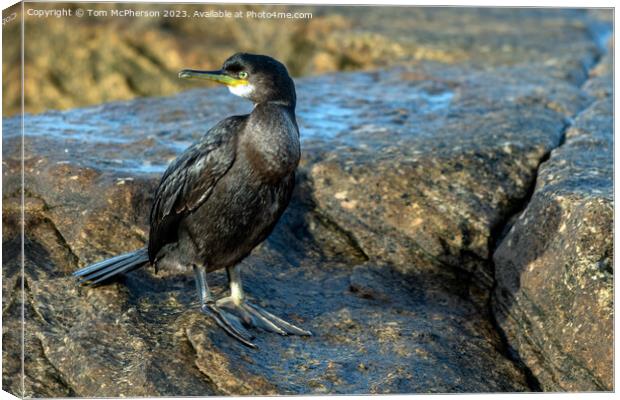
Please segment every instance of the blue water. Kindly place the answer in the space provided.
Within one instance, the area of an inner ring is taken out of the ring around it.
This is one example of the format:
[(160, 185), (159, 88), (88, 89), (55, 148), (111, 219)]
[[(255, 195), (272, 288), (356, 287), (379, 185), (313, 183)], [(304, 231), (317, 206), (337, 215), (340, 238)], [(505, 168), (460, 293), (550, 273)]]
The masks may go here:
[[(345, 142), (352, 138), (351, 133), (361, 129), (378, 131), (383, 130), (401, 130), (407, 126), (401, 119), (413, 119), (443, 112), (450, 106), (454, 94), (451, 90), (429, 91), (414, 82), (404, 83), (398, 79), (399, 74), (385, 73), (347, 73), (346, 87), (340, 88), (342, 73), (306, 80), (301, 87), (297, 113), (301, 132), (302, 140), (328, 140), (337, 138)], [(304, 93), (314, 93), (306, 99)], [(313, 95), (317, 92), (326, 94), (322, 96)], [(307, 85), (308, 90), (304, 91)]]

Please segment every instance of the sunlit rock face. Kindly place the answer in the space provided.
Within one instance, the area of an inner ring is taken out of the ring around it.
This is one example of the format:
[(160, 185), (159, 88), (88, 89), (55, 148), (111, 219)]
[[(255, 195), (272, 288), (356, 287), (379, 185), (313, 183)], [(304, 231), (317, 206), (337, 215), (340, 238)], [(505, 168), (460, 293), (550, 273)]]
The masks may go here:
[(613, 390), (613, 297), (613, 95), (611, 91), (612, 57), (608, 54), (592, 72), (592, 76), (583, 87), (592, 99), (590, 105), (578, 114), (567, 131), (565, 143), (551, 153), (550, 159), (541, 165), (533, 196), (495, 253), (497, 287), (493, 305), (499, 324), (505, 331), (513, 348), (538, 377), (544, 389), (555, 391)]
[[(313, 337), (287, 337), (256, 331), (257, 352), (229, 338), (212, 320), (200, 313), (191, 272), (138, 270), (109, 286), (80, 289), (69, 273), (94, 261), (143, 246), (147, 240), (148, 214), (154, 189), (169, 162), (224, 116), (249, 112), (252, 106), (221, 88), (191, 90), (172, 97), (149, 98), (26, 116), (24, 121), (25, 233), (25, 396), (131, 396), (235, 394), (408, 393), (610, 389), (611, 353), (611, 233), (610, 72), (596, 36), (605, 23), (596, 15), (573, 13), (498, 14), (509, 28), (479, 35), (519, 47), (519, 51), (488, 55), (475, 45), (466, 60), (439, 63), (426, 61), (370, 72), (339, 73), (296, 80), (303, 156), (291, 205), (268, 240), (243, 262), (244, 285), (250, 299), (313, 332)], [(4, 388), (20, 394), (20, 322), (22, 299), (20, 272), (20, 118), (3, 119), (3, 254)], [(547, 30), (533, 26), (524, 39), (516, 26), (529, 17), (545, 26), (558, 26), (553, 42)], [(225, 273), (219, 271), (208, 276), (217, 297), (227, 290)], [(468, 18), (481, 24), (485, 18), (474, 12)], [(527, 311), (535, 308), (546, 319)]]
[[(207, 12), (217, 9), (312, 13), (312, 18), (283, 21), (247, 18), (118, 18), (109, 15), (119, 5), (112, 3), (90, 3), (85, 9), (108, 12), (109, 17), (85, 16), (81, 18), (41, 18), (27, 15), (25, 23), (26, 112), (38, 113), (51, 109), (67, 109), (141, 97), (171, 95), (193, 87), (192, 83), (177, 79), (177, 71), (189, 67), (215, 69), (235, 51), (245, 51), (268, 54), (285, 63), (293, 76), (298, 77), (343, 71), (368, 70), (427, 61), (456, 65), (470, 64), (482, 67), (516, 64), (533, 61), (553, 66), (570, 79), (581, 79), (584, 73), (573, 53), (582, 53), (591, 43), (582, 40), (587, 29), (599, 30), (601, 21), (611, 21), (611, 13), (604, 10), (549, 9), (545, 10), (515, 9), (502, 11), (489, 8), (403, 7), (347, 7), (276, 5), (233, 5), (217, 7), (211, 4), (130, 4), (126, 8), (164, 11)], [(17, 115), (21, 109), (21, 81), (5, 75), (3, 81), (3, 115)], [(3, 48), (4, 70), (9, 70), (20, 61), (19, 47), (11, 45), (20, 35), (18, 22), (2, 26), (6, 44)], [(55, 9), (55, 4), (38, 4), (37, 9)]]

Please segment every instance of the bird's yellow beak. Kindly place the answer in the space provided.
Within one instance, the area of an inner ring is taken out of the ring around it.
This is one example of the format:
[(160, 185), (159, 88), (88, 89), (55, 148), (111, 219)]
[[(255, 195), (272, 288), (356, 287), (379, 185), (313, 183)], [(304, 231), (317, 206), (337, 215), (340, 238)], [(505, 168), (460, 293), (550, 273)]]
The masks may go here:
[(234, 86), (247, 85), (249, 81), (242, 79), (237, 79), (225, 74), (221, 71), (206, 71), (187, 69), (183, 69), (185, 70), (180, 71), (178, 76), (182, 79), (199, 79), (208, 80), (220, 83), (229, 86)]

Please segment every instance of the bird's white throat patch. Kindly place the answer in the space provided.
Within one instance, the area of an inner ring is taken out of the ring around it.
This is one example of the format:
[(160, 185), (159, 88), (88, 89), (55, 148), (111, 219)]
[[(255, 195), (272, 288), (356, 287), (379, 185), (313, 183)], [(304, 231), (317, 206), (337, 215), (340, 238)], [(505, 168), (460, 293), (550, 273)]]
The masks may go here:
[(244, 98), (248, 98), (253, 92), (254, 91), (254, 87), (253, 85), (248, 83), (244, 85), (228, 86), (229, 91), (233, 94)]

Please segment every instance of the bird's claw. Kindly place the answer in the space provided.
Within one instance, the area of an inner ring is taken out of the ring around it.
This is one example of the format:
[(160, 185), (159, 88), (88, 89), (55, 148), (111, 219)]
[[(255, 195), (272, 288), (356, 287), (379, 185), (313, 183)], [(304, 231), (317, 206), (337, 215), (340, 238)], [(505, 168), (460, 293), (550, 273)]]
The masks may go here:
[(202, 312), (213, 318), (218, 325), (229, 335), (243, 344), (251, 348), (258, 348), (251, 340), (255, 338), (246, 328), (253, 327), (260, 328), (266, 331), (274, 332), (283, 335), (291, 335), (312, 336), (311, 332), (298, 327), (276, 316), (257, 306), (247, 302), (236, 303), (231, 297), (226, 297), (215, 302), (211, 301), (203, 304), (201, 308)]
[(201, 311), (214, 319), (217, 324), (229, 335), (243, 344), (251, 348), (258, 348), (255, 344), (250, 341), (254, 338), (242, 325), (241, 322), (237, 317), (222, 310), (213, 302), (210, 302), (202, 305)]
[(216, 301), (216, 307), (227, 311), (238, 319), (247, 327), (254, 327), (262, 329), (266, 331), (277, 333), (281, 335), (289, 335), (312, 336), (311, 332), (298, 327), (268, 312), (260, 307), (246, 301), (238, 303), (234, 301), (231, 297), (226, 297)]

